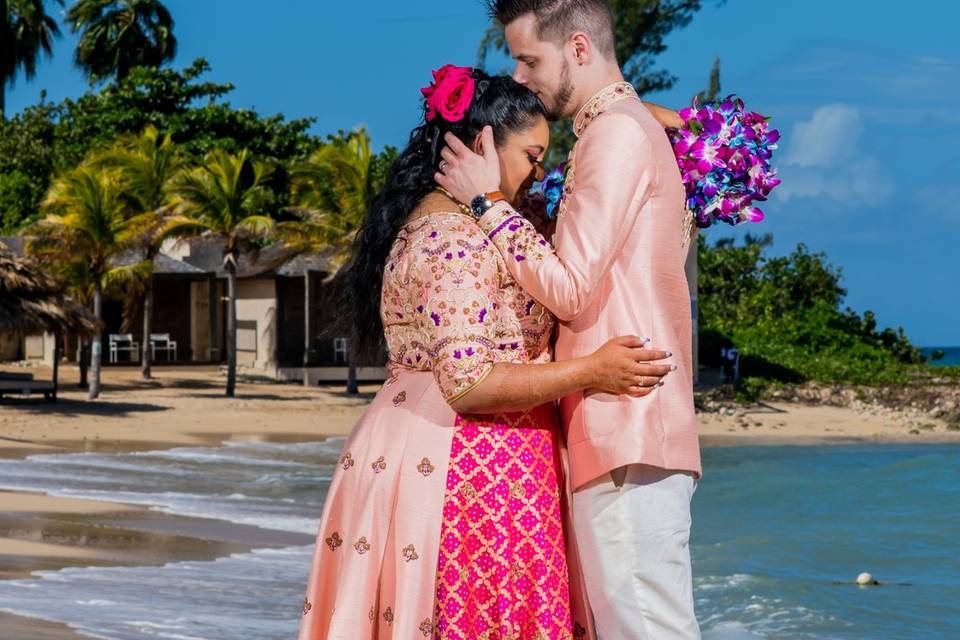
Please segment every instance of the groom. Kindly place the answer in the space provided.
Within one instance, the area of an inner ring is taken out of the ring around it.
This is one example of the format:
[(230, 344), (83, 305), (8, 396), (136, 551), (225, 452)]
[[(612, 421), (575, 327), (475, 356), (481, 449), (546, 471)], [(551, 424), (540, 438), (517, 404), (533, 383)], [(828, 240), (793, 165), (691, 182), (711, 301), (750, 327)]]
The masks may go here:
[(489, 127), (482, 136), (482, 155), (477, 155), (449, 133), (439, 183), (462, 202), (470, 204), (484, 231), (504, 256), (509, 269), (520, 285), (561, 319), (556, 345), (557, 360), (584, 356), (615, 335), (647, 335), (657, 347), (672, 350), (678, 368), (655, 393), (641, 398), (586, 393), (563, 398), (561, 406), (570, 451), (574, 525), (588, 594), (600, 640), (687, 640), (701, 637), (694, 612), (689, 547), (690, 503), (701, 469), (693, 401), (690, 300), (684, 269), (684, 189), (672, 150), (661, 126), (624, 78), (615, 57), (612, 13), (607, 0), (489, 0), (492, 15), (504, 25), (507, 42), (517, 66), (513, 77), (539, 95), (553, 119), (572, 117), (577, 141), (568, 164), (565, 196), (558, 209), (553, 249), (507, 202), (498, 199), (499, 165)]

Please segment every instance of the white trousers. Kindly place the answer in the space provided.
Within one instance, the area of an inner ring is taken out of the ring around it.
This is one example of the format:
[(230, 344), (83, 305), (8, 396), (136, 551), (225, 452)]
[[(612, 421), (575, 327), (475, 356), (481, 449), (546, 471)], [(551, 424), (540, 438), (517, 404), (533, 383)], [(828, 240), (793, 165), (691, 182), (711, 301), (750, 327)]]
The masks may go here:
[(701, 638), (694, 610), (689, 542), (691, 524), (690, 505), (697, 482), (692, 473), (671, 471), (645, 465), (628, 465), (594, 480), (577, 490), (573, 497), (573, 518), (586, 586), (600, 640), (693, 640)]

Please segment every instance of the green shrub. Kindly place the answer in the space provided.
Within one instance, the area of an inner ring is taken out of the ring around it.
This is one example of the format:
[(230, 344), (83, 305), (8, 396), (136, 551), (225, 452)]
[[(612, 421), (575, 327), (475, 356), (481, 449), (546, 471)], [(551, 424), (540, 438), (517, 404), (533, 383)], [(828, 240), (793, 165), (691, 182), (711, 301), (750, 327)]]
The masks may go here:
[(842, 272), (821, 253), (810, 253), (802, 243), (791, 254), (781, 257), (767, 257), (764, 252), (772, 245), (772, 235), (759, 238), (748, 235), (742, 247), (727, 238), (710, 247), (701, 236), (698, 243), (701, 359), (705, 364), (715, 364), (720, 346), (731, 340), (741, 353), (741, 396), (755, 396), (767, 387), (762, 382), (800, 383), (805, 381), (867, 385), (901, 383), (925, 361), (920, 350), (912, 345), (901, 328), (878, 330), (874, 314), (868, 311), (861, 315), (848, 308), (840, 308), (847, 291), (842, 287)]

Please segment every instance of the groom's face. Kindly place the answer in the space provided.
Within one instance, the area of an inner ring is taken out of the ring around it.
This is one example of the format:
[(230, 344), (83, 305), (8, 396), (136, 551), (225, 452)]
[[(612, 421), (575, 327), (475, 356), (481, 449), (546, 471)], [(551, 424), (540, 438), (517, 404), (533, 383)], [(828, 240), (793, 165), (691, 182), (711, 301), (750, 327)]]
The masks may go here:
[(557, 120), (573, 115), (571, 107), (574, 90), (571, 74), (572, 60), (567, 58), (572, 51), (568, 43), (558, 43), (541, 40), (538, 35), (537, 20), (532, 12), (515, 20), (506, 26), (505, 35), (512, 55), (516, 62), (513, 78), (536, 94), (545, 105), (550, 119)]

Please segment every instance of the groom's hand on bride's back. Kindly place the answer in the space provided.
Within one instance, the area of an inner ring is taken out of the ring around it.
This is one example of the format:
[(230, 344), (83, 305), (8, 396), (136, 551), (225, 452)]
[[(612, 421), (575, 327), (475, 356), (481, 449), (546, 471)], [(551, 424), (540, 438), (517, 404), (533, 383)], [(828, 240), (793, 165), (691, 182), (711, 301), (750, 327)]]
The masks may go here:
[(610, 340), (588, 357), (592, 359), (594, 382), (585, 393), (597, 392), (628, 395), (634, 397), (643, 397), (653, 392), (664, 384), (664, 378), (677, 368), (668, 361), (674, 355), (670, 352), (648, 347), (649, 341), (635, 336), (621, 336)]

